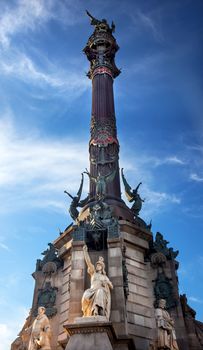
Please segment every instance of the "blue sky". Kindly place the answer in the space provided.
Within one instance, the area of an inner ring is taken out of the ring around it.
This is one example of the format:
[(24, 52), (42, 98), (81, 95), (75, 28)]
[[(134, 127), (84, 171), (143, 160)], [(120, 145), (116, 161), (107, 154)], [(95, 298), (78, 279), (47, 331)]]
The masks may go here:
[[(82, 51), (92, 30), (85, 12), (86, 8), (98, 18), (105, 18), (116, 23), (116, 36), (120, 49), (116, 57), (117, 66), (122, 69), (122, 74), (115, 80), (114, 87), (118, 133), (121, 147), (120, 154), (120, 166), (124, 167), (126, 176), (132, 187), (143, 181), (140, 193), (146, 199), (141, 215), (148, 223), (152, 218), (154, 234), (160, 230), (175, 250), (179, 249), (179, 269), (180, 293), (186, 292), (191, 306), (197, 310), (197, 318), (203, 321), (203, 250), (202, 224), (203, 206), (203, 101), (202, 70), (203, 4), (201, 0), (167, 0), (163, 1), (147, 0), (101, 0), (24, 0), (14, 1), (1, 0), (0, 5), (0, 174), (0, 256), (1, 262), (0, 291), (0, 350), (7, 350), (11, 340), (15, 338), (31, 306), (34, 283), (31, 274), (35, 269), (35, 262), (48, 243), (57, 237), (59, 229), (63, 230), (71, 221), (67, 211), (70, 200), (63, 193), (64, 189), (74, 193), (78, 189), (81, 173), (88, 164), (88, 146), (91, 109), (91, 83), (85, 75), (88, 70), (88, 62)], [(85, 190), (89, 187), (86, 181)]]

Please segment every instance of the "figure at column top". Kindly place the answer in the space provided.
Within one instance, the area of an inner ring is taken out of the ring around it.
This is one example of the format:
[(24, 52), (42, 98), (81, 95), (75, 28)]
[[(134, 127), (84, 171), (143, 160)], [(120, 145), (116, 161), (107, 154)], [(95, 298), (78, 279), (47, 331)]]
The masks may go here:
[(87, 15), (90, 17), (91, 21), (91, 25), (94, 25), (96, 30), (100, 30), (109, 31), (111, 33), (115, 32), (115, 25), (113, 21), (112, 22), (111, 27), (108, 25), (110, 24), (108, 24), (106, 19), (99, 20), (94, 17), (86, 10)]

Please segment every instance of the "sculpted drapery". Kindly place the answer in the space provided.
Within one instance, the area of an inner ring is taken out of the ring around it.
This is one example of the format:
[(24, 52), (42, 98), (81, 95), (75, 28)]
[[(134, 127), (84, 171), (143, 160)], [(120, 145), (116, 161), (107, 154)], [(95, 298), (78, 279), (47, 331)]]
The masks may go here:
[(105, 316), (109, 320), (110, 315), (111, 303), (111, 298), (110, 289), (113, 289), (113, 286), (109, 279), (106, 275), (105, 268), (104, 259), (100, 256), (95, 266), (91, 262), (87, 249), (86, 244), (83, 248), (85, 260), (88, 268), (88, 272), (91, 278), (91, 287), (84, 292), (82, 299), (82, 306), (83, 316)]
[(165, 299), (161, 299), (160, 301), (159, 299), (159, 305), (157, 309), (155, 311), (155, 315), (157, 324), (158, 332), (157, 341), (157, 345), (158, 349), (162, 349), (179, 350), (176, 340), (176, 336), (174, 326), (174, 322), (167, 311), (165, 309), (166, 304), (166, 300)]
[(31, 335), (29, 343), (28, 350), (39, 350), (37, 349), (46, 350), (51, 350), (50, 342), (51, 332), (49, 320), (47, 316), (45, 314), (45, 308), (43, 307), (39, 307), (38, 310), (38, 315), (34, 321), (31, 328)]

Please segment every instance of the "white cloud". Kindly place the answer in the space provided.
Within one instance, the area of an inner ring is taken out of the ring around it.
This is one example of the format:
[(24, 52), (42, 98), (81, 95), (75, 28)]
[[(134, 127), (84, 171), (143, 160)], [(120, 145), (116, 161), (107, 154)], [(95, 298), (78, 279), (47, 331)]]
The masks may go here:
[[(175, 194), (171, 194), (154, 190), (151, 189), (156, 187), (155, 179), (153, 177), (153, 173), (149, 170), (153, 166), (157, 166), (163, 163), (163, 160), (145, 155), (139, 153), (139, 155), (132, 157), (121, 157), (120, 163), (124, 169), (124, 174), (128, 182), (132, 188), (136, 187), (140, 181), (142, 181), (142, 185), (139, 190), (140, 195), (145, 201), (143, 204), (140, 216), (145, 218), (148, 222), (151, 217), (159, 213), (161, 208), (162, 211), (171, 205), (179, 205), (181, 202), (181, 198)], [(164, 163), (167, 163), (165, 158)], [(123, 187), (123, 194), (125, 192)], [(129, 205), (129, 203), (125, 202)]]
[(127, 69), (125, 70), (130, 74), (128, 75), (133, 74), (133, 79), (135, 79), (135, 77), (146, 84), (148, 80), (148, 86), (149, 84), (149, 77), (151, 81), (151, 79), (155, 79), (157, 81), (160, 77), (161, 74), (163, 74), (162, 65), (165, 58), (165, 55), (162, 53), (156, 53), (145, 57), (143, 57), (139, 60), (137, 60)]
[(25, 33), (29, 31), (37, 31), (45, 24), (50, 20), (53, 19), (62, 23), (66, 25), (72, 25), (78, 22), (80, 18), (78, 9), (80, 8), (80, 1), (76, 0), (73, 2), (67, 2), (51, 0), (18, 0), (15, 6), (7, 6), (1, 7), (0, 32), (0, 42), (5, 49), (10, 46), (10, 42), (12, 38), (15, 34), (21, 33)]
[[(2, 212), (16, 210), (16, 203), (18, 203), (18, 211), (24, 207), (30, 207), (53, 208), (54, 210), (62, 212), (70, 201), (63, 193), (65, 189), (74, 194), (78, 189), (81, 177), (81, 172), (89, 165), (87, 140), (81, 141), (64, 138), (59, 140), (50, 137), (42, 139), (36, 132), (32, 135), (32, 130), (27, 134), (24, 135), (18, 132), (12, 120), (12, 116), (7, 113), (7, 116), (0, 120), (0, 184), (1, 192), (4, 197), (4, 206), (0, 208)], [(143, 185), (140, 189), (140, 193), (143, 198), (146, 198), (141, 215), (148, 216), (157, 213), (160, 208), (165, 208), (169, 205), (174, 204), (179, 204), (182, 200), (176, 195), (150, 189), (155, 186), (152, 174), (149, 170), (149, 163), (147, 163), (146, 158), (139, 155), (136, 159), (128, 157), (122, 157), (120, 163), (124, 168), (124, 172), (127, 179), (134, 189), (140, 181), (143, 181)], [(86, 176), (84, 186), (84, 197), (88, 191), (89, 182)]]
[(202, 304), (203, 302), (203, 300), (193, 296), (189, 296), (191, 297), (188, 297), (188, 300), (193, 302)]
[(154, 216), (160, 212), (160, 208), (163, 211), (165, 209), (170, 205), (172, 204), (179, 205), (181, 202), (181, 200), (177, 195), (173, 194), (169, 194), (165, 192), (154, 191), (152, 190), (146, 185), (147, 186), (143, 186), (143, 188), (142, 197), (146, 199), (143, 205), (143, 216), (147, 218)]
[(10, 344), (14, 341), (22, 326), (25, 321), (25, 319), (28, 315), (28, 311), (26, 308), (22, 307), (16, 307), (15, 305), (15, 312), (9, 313), (10, 317), (12, 313), (12, 317), (8, 319), (7, 318), (8, 315), (4, 315), (5, 320), (2, 322), (0, 322), (0, 337), (1, 341), (0, 346), (0, 350), (6, 350), (10, 349)]
[[(54, 207), (58, 210), (63, 206), (66, 200), (65, 195), (63, 204), (59, 199), (59, 195), (66, 189), (73, 193), (78, 190), (82, 172), (88, 164), (88, 151), (87, 142), (78, 141), (64, 138), (59, 140), (50, 138), (43, 139), (38, 135), (22, 135), (22, 133), (18, 133), (12, 121), (12, 118), (7, 116), (0, 120), (0, 183), (1, 193), (4, 198), (4, 205), (1, 210), (14, 210), (16, 206), (15, 202), (18, 202), (18, 208), (27, 203), (34, 206), (49, 206)], [(87, 189), (87, 180), (85, 183), (85, 189)]]
[(165, 159), (165, 163), (173, 164), (184, 165), (185, 163), (185, 162), (181, 160), (181, 159), (176, 156), (172, 156), (170, 157), (169, 157)]
[[(0, 323), (0, 335), (1, 341), (0, 350), (5, 350), (10, 348), (11, 342), (13, 340), (12, 338), (12, 334), (11, 330), (10, 330), (8, 325), (4, 323)], [(13, 334), (15, 338), (16, 336), (16, 332), (15, 335)]]
[(151, 158), (148, 159), (149, 162), (152, 162), (155, 167), (167, 164), (170, 165), (185, 165), (186, 163), (178, 157), (175, 154), (174, 156), (170, 156), (162, 158), (155, 157)]
[(163, 35), (160, 29), (158, 29), (158, 25), (152, 17), (151, 15), (147, 14), (143, 13), (145, 12), (138, 11), (137, 13), (137, 17), (134, 21), (139, 20), (142, 25), (148, 30), (149, 30), (149, 32), (153, 34), (154, 38), (158, 41), (162, 41), (163, 39)]
[(193, 174), (190, 174), (190, 179), (197, 182), (203, 182), (203, 177), (201, 177), (195, 173), (191, 173)]
[(72, 96), (77, 97), (83, 93), (90, 85), (89, 81), (85, 75), (78, 74), (75, 70), (64, 70), (52, 64), (47, 59), (46, 66), (46, 71), (36, 66), (32, 59), (25, 54), (19, 52), (14, 50), (15, 51), (10, 51), (9, 56), (5, 53), (2, 57), (0, 64), (0, 73), (6, 76), (11, 76), (20, 80), (27, 84), (32, 84), (47, 88), (48, 87), (52, 88), (63, 93), (65, 92), (67, 97), (67, 92), (69, 93), (68, 97), (72, 99)]
[(1, 242), (0, 243), (0, 248), (4, 249), (2, 250), (10, 251), (9, 247), (5, 244)]
[(140, 31), (143, 32), (143, 30), (144, 30), (150, 34), (156, 41), (161, 42), (164, 40), (163, 33), (161, 29), (160, 22), (159, 18), (157, 16), (156, 11), (146, 13), (146, 12), (137, 9), (135, 13), (130, 13), (130, 16), (135, 27), (136, 31)]
[[(37, 85), (39, 87), (46, 88), (46, 95), (50, 92), (47, 88), (55, 89), (57, 92), (66, 93), (66, 98), (71, 99), (79, 96), (91, 85), (85, 74), (81, 75), (81, 71), (86, 71), (80, 65), (80, 70), (76, 64), (77, 60), (72, 57), (69, 61), (68, 69), (63, 69), (60, 63), (54, 64), (42, 52), (34, 43), (31, 39), (27, 44), (21, 45), (23, 41), (23, 35), (31, 31), (33, 32), (41, 30), (43, 25), (47, 24), (51, 20), (55, 20), (59, 22), (63, 25), (72, 25), (80, 21), (82, 16), (79, 13), (80, 5), (80, 0), (75, 0), (74, 3), (50, 0), (18, 0), (16, 5), (3, 6), (0, 4), (1, 17), (0, 20), (0, 44), (2, 44), (0, 64), (0, 72), (2, 76), (18, 79), (27, 84)], [(21, 37), (10, 45), (12, 38), (20, 32)], [(43, 29), (49, 30), (48, 26)], [(37, 59), (33, 57), (37, 55)]]
[[(141, 158), (140, 156), (136, 157), (139, 159), (135, 162), (136, 165), (138, 161), (139, 163), (139, 165), (145, 166), (156, 167), (168, 164), (169, 165), (184, 165), (187, 163), (181, 159), (177, 156), (176, 155), (163, 157), (163, 158), (156, 156), (151, 156), (146, 154), (142, 154)], [(132, 164), (126, 164), (126, 169), (131, 170), (132, 170)], [(133, 169), (135, 170), (134, 166)]]
[(1, 18), (0, 23), (0, 41), (2, 45), (6, 48), (9, 46), (11, 37), (15, 34), (21, 31), (29, 30), (33, 30), (37, 28), (44, 22), (51, 18), (51, 14), (50, 9), (53, 1), (35, 0), (18, 0), (16, 7), (7, 7)]

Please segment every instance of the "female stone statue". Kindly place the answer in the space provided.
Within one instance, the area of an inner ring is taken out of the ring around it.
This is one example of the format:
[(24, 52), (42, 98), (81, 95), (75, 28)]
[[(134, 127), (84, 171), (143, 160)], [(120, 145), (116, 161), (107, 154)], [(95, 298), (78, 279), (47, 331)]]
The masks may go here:
[(164, 299), (160, 299), (159, 302), (158, 307), (155, 311), (155, 314), (158, 330), (157, 348), (160, 349), (179, 350), (176, 340), (176, 338), (174, 326), (174, 322), (167, 311), (165, 309), (166, 304), (166, 300)]
[(106, 276), (104, 260), (103, 257), (100, 257), (95, 266), (92, 264), (87, 250), (86, 244), (83, 248), (84, 253), (84, 257), (88, 268), (88, 272), (91, 277), (91, 287), (84, 292), (82, 299), (82, 310), (84, 316), (105, 316), (109, 320), (110, 315), (111, 301), (110, 289), (113, 289), (113, 286), (108, 277)]
[(50, 342), (51, 332), (49, 320), (48, 318), (45, 314), (45, 308), (41, 306), (38, 309), (38, 315), (34, 321), (31, 328), (31, 335), (29, 343), (28, 350), (39, 350), (37, 349), (46, 350), (51, 350)]

